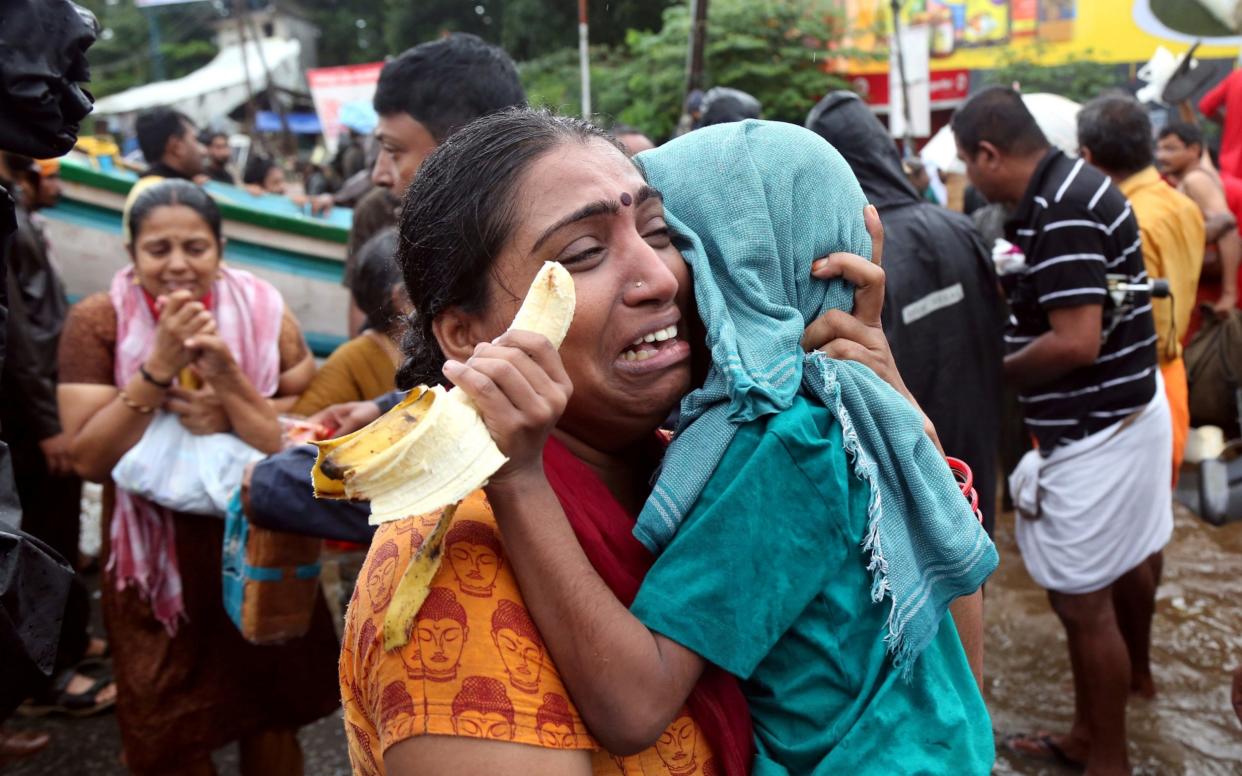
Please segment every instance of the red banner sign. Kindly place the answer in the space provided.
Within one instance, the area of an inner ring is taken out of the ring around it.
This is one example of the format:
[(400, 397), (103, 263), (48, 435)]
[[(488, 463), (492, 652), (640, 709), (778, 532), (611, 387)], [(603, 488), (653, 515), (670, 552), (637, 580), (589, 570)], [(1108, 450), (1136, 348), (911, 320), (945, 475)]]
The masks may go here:
[(339, 119), (342, 106), (358, 102), (369, 103), (373, 96), (383, 62), (368, 64), (308, 69), (306, 75), (314, 106), (319, 117), (326, 146), (331, 154), (335, 152), (341, 128)]
[[(948, 70), (932, 70), (930, 74), (930, 101), (933, 107), (942, 107), (964, 101), (968, 95), (970, 82), (969, 71), (964, 69), (950, 69)], [(889, 76), (887, 72), (868, 74), (860, 74), (846, 77), (852, 88), (872, 107), (887, 107), (889, 103)]]

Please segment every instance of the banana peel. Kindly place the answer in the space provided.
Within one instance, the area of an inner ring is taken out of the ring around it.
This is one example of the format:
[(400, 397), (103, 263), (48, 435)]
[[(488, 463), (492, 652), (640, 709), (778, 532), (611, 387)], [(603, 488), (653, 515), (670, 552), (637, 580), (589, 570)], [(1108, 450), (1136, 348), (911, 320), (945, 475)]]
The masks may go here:
[(460, 390), (447, 391), (442, 387), (418, 387), (398, 406), (338, 445), (321, 442), (317, 464), (312, 473), (317, 495), (371, 501), (371, 525), (432, 513), (462, 499), (482, 486), (508, 459), (498, 449), (480, 415)]
[(347, 472), (398, 441), (420, 418), (425, 416), (429, 403), (426, 386), (419, 386), (413, 390), (398, 404), (371, 424), (346, 435), (331, 439), (311, 442), (318, 447), (317, 459), (312, 471), (312, 484), (316, 499), (347, 499), (345, 480)]
[[(317, 442), (318, 452), (311, 479), (316, 498), (370, 500), (372, 525), (443, 511), (434, 529), (404, 573), (384, 620), (385, 649), (391, 649), (408, 643), (411, 622), (427, 596), (430, 583), (442, 560), (441, 546), (457, 504), (479, 488), (508, 460), (496, 446), (474, 403), (458, 388), (418, 386), (392, 409), (362, 429), (334, 439)], [(537, 274), (510, 328), (544, 335), (558, 349), (572, 322), (576, 301), (573, 279), (560, 263), (546, 262)]]
[(453, 503), (443, 510), (434, 528), (404, 571), (385, 614), (383, 625), (384, 650), (388, 651), (405, 646), (409, 641), (414, 620), (429, 594), (430, 585), (441, 564), (443, 557), (443, 542), (458, 505)]

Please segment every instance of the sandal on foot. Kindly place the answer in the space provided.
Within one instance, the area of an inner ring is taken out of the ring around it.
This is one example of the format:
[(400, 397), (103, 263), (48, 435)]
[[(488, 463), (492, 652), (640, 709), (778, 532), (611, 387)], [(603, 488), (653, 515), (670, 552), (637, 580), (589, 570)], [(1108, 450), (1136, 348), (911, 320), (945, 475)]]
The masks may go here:
[[(1037, 733), (1033, 735), (1018, 734), (1007, 737), (1004, 742), (1007, 749), (1013, 753), (1031, 759), (1055, 763), (1067, 768), (1078, 770), (1085, 770), (1086, 763), (1071, 758), (1050, 734)], [(1025, 747), (1021, 746), (1022, 741), (1026, 743)]]
[(70, 693), (67, 688), (75, 673), (70, 670), (61, 673), (57, 678), (53, 687), (44, 694), (30, 700), (19, 708), (19, 713), (27, 717), (40, 717), (56, 713), (79, 717), (88, 717), (99, 713), (115, 705), (115, 696), (107, 700), (98, 700), (98, 695), (109, 686), (113, 684), (113, 678), (109, 675), (99, 677), (82, 693)]

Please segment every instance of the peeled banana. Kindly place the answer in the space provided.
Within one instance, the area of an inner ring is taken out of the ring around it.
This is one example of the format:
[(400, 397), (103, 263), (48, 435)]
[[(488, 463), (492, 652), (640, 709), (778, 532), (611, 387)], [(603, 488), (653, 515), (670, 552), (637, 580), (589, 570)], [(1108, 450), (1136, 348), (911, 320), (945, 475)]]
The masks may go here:
[(533, 281), (509, 329), (527, 331), (544, 335), (558, 350), (572, 322), (576, 304), (575, 288), (570, 274), (560, 263), (546, 261)]
[[(414, 518), (445, 508), (433, 531), (405, 571), (385, 619), (385, 648), (390, 649), (407, 643), (409, 623), (422, 604), (441, 559), (441, 544), (457, 503), (482, 486), (507, 460), (494, 443), (472, 400), (458, 388), (418, 386), (402, 402), (364, 428), (336, 439), (317, 442), (318, 456), (311, 475), (316, 498), (370, 500), (372, 524)], [(555, 348), (561, 345), (572, 321), (576, 300), (572, 278), (561, 264), (547, 261), (536, 276), (509, 330), (526, 330), (546, 336)]]
[[(508, 460), (495, 445), (473, 402), (458, 388), (418, 386), (394, 408), (364, 428), (340, 438), (316, 443), (319, 449), (312, 477), (316, 497), (370, 500), (372, 525), (428, 513), (457, 502), (486, 483), (487, 479)], [(542, 333), (558, 348), (571, 324), (576, 300), (571, 275), (558, 263), (547, 261), (536, 276), (510, 328)]]

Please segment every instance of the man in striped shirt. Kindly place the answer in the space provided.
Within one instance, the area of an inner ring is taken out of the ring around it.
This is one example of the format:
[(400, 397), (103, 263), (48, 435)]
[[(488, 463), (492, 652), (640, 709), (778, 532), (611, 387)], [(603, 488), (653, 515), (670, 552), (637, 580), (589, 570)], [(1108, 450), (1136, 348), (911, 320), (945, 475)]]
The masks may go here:
[(1005, 376), (1018, 388), (1026, 425), (1036, 444), (1009, 478), (1018, 514), (1014, 530), (1029, 573), (1049, 594), (1052, 607), (1066, 628), (1075, 682), (1075, 724), (1064, 737), (1041, 734), (1011, 738), (1010, 748), (1029, 755), (1081, 764), (1092, 774), (1129, 774), (1125, 733), (1125, 706), (1132, 682), (1131, 655), (1142, 674), (1162, 548), (1171, 535), (1171, 419), (1159, 382), (1150, 297), (1145, 292), (1112, 293), (1118, 283), (1139, 284), (1147, 281), (1138, 227), (1129, 203), (1102, 172), (1051, 147), (1015, 90), (994, 87), (975, 94), (952, 118), (959, 152), (972, 183), (990, 201), (1012, 207), (1005, 235), (1024, 256), (1024, 266), (1002, 278), (1012, 311), (1006, 331)]

